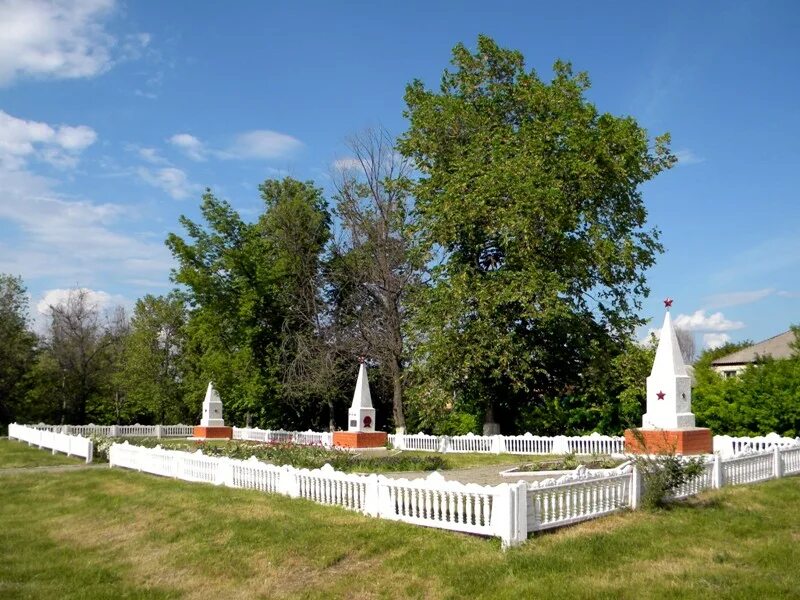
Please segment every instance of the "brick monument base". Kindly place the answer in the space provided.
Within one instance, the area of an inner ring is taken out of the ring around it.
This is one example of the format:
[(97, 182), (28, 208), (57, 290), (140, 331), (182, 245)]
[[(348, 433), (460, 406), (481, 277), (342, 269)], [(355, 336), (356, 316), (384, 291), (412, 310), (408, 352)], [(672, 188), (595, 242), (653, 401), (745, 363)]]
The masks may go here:
[(667, 454), (674, 453), (679, 455), (713, 454), (713, 438), (710, 428), (686, 428), (673, 430), (655, 429), (637, 429), (635, 435), (633, 429), (624, 431), (625, 445), (625, 451), (629, 453), (642, 454)]
[(214, 439), (232, 439), (233, 435), (233, 431), (232, 427), (224, 426), (195, 426), (193, 430), (193, 438)]
[(388, 439), (388, 434), (385, 432), (355, 432), (337, 431), (333, 433), (333, 446), (344, 448), (377, 448), (386, 446)]

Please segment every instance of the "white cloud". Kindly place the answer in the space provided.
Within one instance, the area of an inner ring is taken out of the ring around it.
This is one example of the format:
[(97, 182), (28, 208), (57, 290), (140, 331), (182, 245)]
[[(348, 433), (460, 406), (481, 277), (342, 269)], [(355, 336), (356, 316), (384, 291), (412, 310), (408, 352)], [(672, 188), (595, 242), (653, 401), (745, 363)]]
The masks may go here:
[(781, 297), (788, 298), (800, 298), (800, 292), (794, 292), (783, 290), (777, 292), (777, 295)]
[(344, 171), (361, 168), (361, 163), (358, 159), (351, 157), (345, 157), (333, 161), (332, 168), (337, 171)]
[(135, 57), (135, 50), (147, 46), (150, 40), (146, 33), (128, 36), (122, 45), (106, 30), (104, 21), (115, 9), (115, 0), (0, 0), (0, 85), (10, 83), (22, 76), (71, 79), (96, 76), (108, 70), (113, 65), (115, 48), (124, 57)]
[(674, 153), (678, 161), (678, 166), (685, 166), (705, 162), (705, 158), (699, 156), (695, 154), (692, 150), (684, 148), (685, 149), (676, 150)]
[(724, 317), (723, 313), (718, 312), (707, 315), (705, 310), (697, 310), (692, 315), (680, 314), (675, 319), (675, 327), (692, 331), (706, 331), (719, 332), (740, 329), (745, 326), (743, 322), (730, 320)]
[(97, 133), (86, 125), (73, 126), (63, 125), (52, 126), (46, 123), (18, 118), (0, 110), (0, 166), (13, 169), (23, 168), (28, 158), (35, 157), (57, 166), (65, 167), (77, 165), (78, 155), (97, 140)]
[(705, 347), (713, 349), (721, 346), (730, 341), (730, 335), (723, 333), (707, 333), (703, 335), (703, 342)]
[(83, 200), (65, 199), (53, 191), (58, 182), (23, 170), (0, 169), (0, 220), (4, 220), (21, 229), (21, 241), (11, 243), (5, 235), (0, 240), (0, 272), (20, 273), (28, 280), (46, 277), (52, 285), (73, 285), (76, 281), (89, 286), (94, 281), (118, 277), (137, 278), (166, 278), (171, 261), (168, 251), (160, 241), (143, 240), (141, 236), (117, 232), (114, 227), (124, 219), (128, 222), (137, 216), (132, 210), (113, 203), (100, 203)]
[(147, 183), (164, 191), (175, 199), (183, 199), (197, 192), (200, 188), (199, 186), (190, 182), (187, 175), (183, 170), (173, 167), (166, 167), (158, 169), (139, 168), (137, 172), (141, 179)]
[(139, 147), (135, 149), (140, 158), (152, 164), (166, 164), (167, 162), (159, 153), (157, 149), (153, 148), (145, 147)]
[(293, 154), (303, 146), (302, 142), (292, 136), (269, 130), (254, 130), (237, 135), (233, 145), (222, 156), (228, 158), (251, 159), (269, 159), (284, 158)]
[(85, 292), (88, 305), (101, 311), (126, 302), (125, 298), (118, 295), (114, 296), (102, 290), (94, 290), (87, 288), (58, 288), (47, 290), (39, 301), (36, 306), (37, 312), (43, 315), (49, 314), (51, 305), (55, 307), (65, 305), (69, 300), (71, 296), (79, 292)]
[(180, 149), (191, 159), (197, 161), (204, 161), (206, 158), (207, 151), (203, 144), (199, 139), (192, 135), (187, 133), (180, 133), (172, 136), (168, 141), (173, 145)]
[(765, 289), (749, 291), (727, 293), (714, 295), (707, 298), (708, 304), (713, 308), (722, 308), (730, 306), (734, 306), (748, 304), (758, 301), (767, 297), (776, 291), (772, 288), (765, 288)]

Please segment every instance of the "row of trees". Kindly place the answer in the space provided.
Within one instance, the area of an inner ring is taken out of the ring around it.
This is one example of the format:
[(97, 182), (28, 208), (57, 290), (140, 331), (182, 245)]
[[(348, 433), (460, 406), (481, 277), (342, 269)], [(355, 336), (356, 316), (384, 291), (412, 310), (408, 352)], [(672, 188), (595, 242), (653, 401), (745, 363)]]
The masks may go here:
[(259, 188), (265, 209), (254, 222), (245, 221), (228, 203), (207, 191), (201, 201), (202, 222), (181, 218), (182, 232), (170, 234), (166, 242), (176, 260), (173, 293), (138, 300), (130, 321), (119, 314), (100, 316), (78, 289), (64, 307), (52, 307), (49, 333), (39, 340), (20, 332), (29, 365), (16, 396), (4, 396), (4, 417), (108, 421), (196, 421), (204, 386), (211, 379), (220, 389), (230, 421), (264, 426), (323, 427), (342, 425), (359, 355), (368, 357), (380, 424), (439, 432), (525, 430), (547, 433), (594, 430), (615, 431), (639, 419), (651, 352), (632, 341), (646, 287), (645, 272), (662, 250), (656, 230), (648, 226), (639, 186), (675, 163), (666, 135), (651, 140), (634, 119), (601, 113), (586, 99), (589, 77), (558, 61), (550, 82), (525, 68), (523, 56), (481, 36), (475, 53), (458, 44), (437, 91), (413, 81), (405, 90), (407, 130), (398, 140), (378, 129), (350, 139), (351, 160), (337, 174), (330, 199), (312, 182), (267, 179)]

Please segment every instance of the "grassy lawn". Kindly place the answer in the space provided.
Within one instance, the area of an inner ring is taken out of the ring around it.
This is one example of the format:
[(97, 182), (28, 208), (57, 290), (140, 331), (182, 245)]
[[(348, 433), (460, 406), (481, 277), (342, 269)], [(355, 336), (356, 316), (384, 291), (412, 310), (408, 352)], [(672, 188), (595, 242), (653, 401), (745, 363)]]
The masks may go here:
[(0, 469), (27, 467), (68, 465), (82, 464), (86, 460), (82, 458), (68, 457), (62, 453), (52, 454), (52, 450), (40, 449), (34, 445), (30, 447), (25, 443), (16, 440), (0, 439)]
[(794, 596), (800, 586), (800, 523), (796, 507), (800, 504), (800, 479), (792, 478), (710, 492), (694, 502), (660, 513), (624, 513), (530, 539), (525, 546), (502, 553), (498, 541), (373, 519), (339, 509), (255, 492), (179, 482), (122, 470), (103, 469), (65, 473), (4, 475), (0, 489), (0, 598), (407, 598), (509, 598), (548, 597), (609, 598), (765, 598)]

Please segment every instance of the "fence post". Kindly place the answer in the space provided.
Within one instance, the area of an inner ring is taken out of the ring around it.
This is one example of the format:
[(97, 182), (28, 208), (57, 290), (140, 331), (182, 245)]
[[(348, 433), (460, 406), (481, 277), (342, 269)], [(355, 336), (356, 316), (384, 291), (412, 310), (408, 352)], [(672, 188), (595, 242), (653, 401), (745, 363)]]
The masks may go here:
[(714, 453), (714, 461), (712, 471), (712, 488), (717, 489), (721, 488), (724, 484), (723, 477), (722, 461), (720, 453)]
[(449, 451), (450, 445), (450, 436), (441, 436), (439, 440), (439, 446), (438, 453), (445, 453)]
[(492, 438), (492, 454), (501, 454), (504, 450), (504, 437), (501, 435), (493, 435)]
[(280, 479), (278, 491), (282, 494), (294, 498), (299, 497), (300, 495), (299, 483), (297, 475), (297, 471), (293, 466), (285, 465), (280, 474)]
[(93, 462), (93, 458), (94, 444), (92, 440), (88, 438), (87, 447), (87, 452), (86, 463), (88, 464)]
[(773, 462), (774, 478), (781, 478), (783, 475), (783, 469), (782, 458), (780, 448), (777, 444), (773, 448)]
[(394, 439), (394, 448), (398, 450), (406, 450), (405, 439), (405, 433), (396, 433)]
[(496, 487), (492, 507), (491, 524), (494, 535), (500, 537), (502, 548), (506, 549), (521, 544), (527, 537), (527, 484), (522, 482), (515, 484), (501, 484)]
[(377, 474), (371, 474), (366, 479), (364, 503), (363, 513), (369, 516), (378, 517), (379, 515), (379, 498), (381, 483)]
[(552, 454), (570, 454), (569, 442), (567, 437), (562, 435), (563, 436), (554, 436), (552, 450)]
[(110, 435), (111, 436), (108, 436), (113, 438), (118, 437), (118, 426), (115, 424), (111, 426)]
[(162, 425), (158, 423), (155, 427), (155, 436), (159, 439), (163, 438), (162, 437)]
[(222, 457), (218, 459), (215, 481), (215, 485), (220, 485), (228, 487), (234, 487), (233, 468), (233, 461), (228, 457)]
[(629, 502), (631, 510), (636, 510), (641, 506), (642, 487), (643, 489), (641, 473), (637, 466), (634, 465), (631, 472), (630, 493), (630, 498)]

